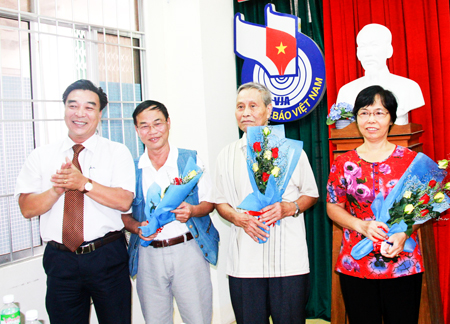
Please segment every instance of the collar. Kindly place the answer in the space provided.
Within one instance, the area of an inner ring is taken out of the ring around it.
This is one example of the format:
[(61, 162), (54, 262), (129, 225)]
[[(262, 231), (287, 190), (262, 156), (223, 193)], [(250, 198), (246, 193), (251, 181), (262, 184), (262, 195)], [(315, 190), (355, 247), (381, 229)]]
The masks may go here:
[[(95, 148), (99, 140), (99, 135), (95, 134), (81, 144), (86, 148), (84, 149), (92, 152), (95, 151)], [(62, 151), (67, 151), (71, 149), (76, 143), (68, 136), (67, 136), (64, 141), (61, 148)]]
[[(165, 163), (164, 163), (163, 167), (169, 166), (170, 167), (179, 168), (177, 167), (178, 153), (178, 149), (172, 145), (170, 141), (169, 142), (169, 154)], [(148, 155), (148, 151), (147, 147), (146, 147), (144, 152), (139, 159), (138, 166), (139, 169), (142, 169), (148, 167), (154, 168), (150, 159)]]
[(239, 147), (242, 148), (246, 148), (247, 144), (247, 135), (245, 132), (241, 138), (240, 140), (239, 138)]

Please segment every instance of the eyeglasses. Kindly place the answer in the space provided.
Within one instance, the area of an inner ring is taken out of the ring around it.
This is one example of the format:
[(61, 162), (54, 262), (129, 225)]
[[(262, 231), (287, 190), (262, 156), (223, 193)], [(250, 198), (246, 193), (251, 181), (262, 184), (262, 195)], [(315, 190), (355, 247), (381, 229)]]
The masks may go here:
[(361, 120), (365, 120), (369, 119), (371, 115), (373, 115), (375, 119), (380, 120), (384, 119), (389, 113), (390, 112), (379, 110), (378, 110), (374, 112), (362, 111), (360, 111), (357, 115)]
[(152, 128), (157, 131), (161, 132), (164, 128), (167, 123), (167, 121), (161, 122), (163, 121), (158, 121), (152, 124), (145, 124), (139, 127), (138, 128), (138, 129), (140, 132), (145, 133), (149, 132), (151, 129)]

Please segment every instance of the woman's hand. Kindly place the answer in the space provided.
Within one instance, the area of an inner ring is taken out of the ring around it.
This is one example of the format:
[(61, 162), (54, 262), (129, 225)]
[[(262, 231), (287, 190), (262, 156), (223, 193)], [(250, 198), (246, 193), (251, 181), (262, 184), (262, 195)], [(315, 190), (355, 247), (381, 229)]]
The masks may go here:
[(403, 251), (404, 247), (404, 245), (408, 237), (407, 237), (406, 233), (402, 232), (392, 234), (388, 240), (388, 242), (394, 244), (385, 250), (381, 249), (381, 254), (386, 257), (391, 258), (393, 258), (397, 256)]
[(385, 223), (376, 221), (366, 221), (360, 220), (359, 224), (355, 230), (369, 239), (376, 243), (380, 241), (384, 241), (389, 239), (389, 236), (386, 234), (389, 230), (388, 226)]
[(359, 219), (351, 215), (345, 208), (345, 203), (327, 203), (327, 211), (328, 215), (333, 221), (337, 223), (341, 226), (348, 229), (356, 231), (374, 242), (384, 241), (390, 238), (386, 234), (389, 230), (388, 226), (385, 223), (376, 221), (367, 221)]

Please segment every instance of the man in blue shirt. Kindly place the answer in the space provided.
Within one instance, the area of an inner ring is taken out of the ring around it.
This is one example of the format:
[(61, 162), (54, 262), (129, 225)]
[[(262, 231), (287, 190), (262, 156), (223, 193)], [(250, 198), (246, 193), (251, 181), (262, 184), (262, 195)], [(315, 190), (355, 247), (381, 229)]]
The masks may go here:
[[(159, 102), (147, 100), (138, 105), (133, 115), (136, 130), (145, 147), (145, 153), (135, 162), (136, 170), (136, 197), (133, 203), (133, 214), (124, 214), (122, 218), (126, 228), (132, 233), (129, 249), (131, 275), (137, 277), (137, 290), (146, 323), (173, 323), (173, 298), (175, 297), (183, 321), (187, 323), (211, 323), (212, 315), (212, 290), (209, 263), (216, 264), (219, 236), (208, 214), (213, 210), (212, 187), (209, 175), (195, 151), (179, 149), (168, 142), (171, 123), (166, 107)], [(177, 219), (165, 225), (154, 234), (148, 237), (143, 236), (140, 227), (147, 225), (144, 209), (146, 202), (148, 188), (154, 183), (164, 190), (179, 177), (190, 157), (194, 159), (199, 167), (204, 170), (201, 178), (190, 194), (173, 212)], [(146, 248), (140, 244), (141, 240), (151, 242)]]

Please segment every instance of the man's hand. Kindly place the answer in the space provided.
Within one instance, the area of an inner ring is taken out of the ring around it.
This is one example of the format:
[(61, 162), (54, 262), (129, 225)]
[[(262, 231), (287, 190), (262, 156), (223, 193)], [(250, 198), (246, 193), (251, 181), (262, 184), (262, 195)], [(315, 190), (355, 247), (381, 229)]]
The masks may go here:
[(222, 217), (236, 226), (244, 228), (245, 233), (249, 235), (255, 242), (258, 242), (258, 238), (264, 241), (266, 241), (269, 236), (269, 234), (260, 229), (263, 228), (268, 231), (269, 227), (264, 224), (256, 218), (250, 215), (243, 213), (238, 212), (232, 207), (227, 203), (222, 203), (218, 204), (215, 204), (215, 208)]
[(171, 211), (173, 213), (176, 215), (176, 219), (182, 223), (186, 223), (192, 216), (193, 212), (193, 206), (186, 202), (182, 202), (176, 209)]
[(85, 185), (88, 180), (80, 171), (79, 169), (75, 167), (68, 157), (66, 157), (66, 163), (62, 163), (61, 169), (57, 170), (56, 174), (52, 175), (51, 180), (54, 184), (53, 186), (57, 192), (68, 190), (76, 190), (83, 191)]
[(148, 237), (146, 237), (142, 235), (142, 230), (138, 227), (148, 225), (148, 221), (139, 222), (133, 218), (132, 214), (128, 213), (130, 214), (122, 214), (121, 216), (126, 230), (133, 234), (137, 234), (140, 238), (146, 241), (150, 241), (157, 237), (158, 232), (153, 234)]
[(57, 195), (60, 196), (66, 191), (66, 188), (65, 187), (61, 187), (58, 185), (63, 184), (64, 184), (64, 180), (61, 176), (61, 179), (58, 179), (58, 177), (54, 178), (56, 176), (57, 176), (60, 171), (64, 169), (68, 169), (71, 167), (72, 163), (70, 161), (69, 163), (65, 162), (66, 163), (62, 163), (61, 168), (55, 172), (57, 173), (51, 177), (51, 180), (54, 184), (52, 188)]
[(293, 203), (285, 202), (278, 202), (276, 203), (268, 206), (260, 210), (261, 213), (263, 213), (260, 218), (260, 221), (265, 222), (266, 225), (269, 226), (287, 216), (293, 215), (295, 212), (295, 204), (293, 210), (292, 207)]
[(255, 217), (244, 213), (238, 213), (238, 216), (236, 216), (234, 224), (237, 226), (242, 227), (247, 234), (256, 242), (260, 239), (266, 241), (269, 236), (269, 234), (260, 229), (263, 228), (266, 230), (270, 230), (268, 226), (264, 224)]
[[(137, 228), (137, 233), (139, 237), (145, 241), (151, 241), (155, 239), (158, 234), (158, 232), (157, 232), (153, 234), (148, 237), (143, 236), (142, 233), (142, 228), (141, 230), (138, 226)], [(142, 221), (139, 226), (144, 226), (148, 225), (148, 221)]]

